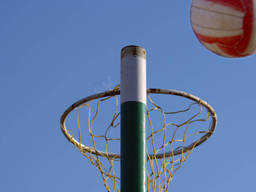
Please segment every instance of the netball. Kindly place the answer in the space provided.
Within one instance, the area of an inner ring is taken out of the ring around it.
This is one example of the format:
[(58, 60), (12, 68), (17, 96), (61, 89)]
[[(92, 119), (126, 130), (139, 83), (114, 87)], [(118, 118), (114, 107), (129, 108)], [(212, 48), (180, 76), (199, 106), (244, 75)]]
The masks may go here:
[(199, 41), (208, 49), (217, 54), (226, 57), (242, 57), (254, 54), (256, 51), (256, 11), (256, 0), (192, 0), (191, 11), (191, 24), (194, 32)]

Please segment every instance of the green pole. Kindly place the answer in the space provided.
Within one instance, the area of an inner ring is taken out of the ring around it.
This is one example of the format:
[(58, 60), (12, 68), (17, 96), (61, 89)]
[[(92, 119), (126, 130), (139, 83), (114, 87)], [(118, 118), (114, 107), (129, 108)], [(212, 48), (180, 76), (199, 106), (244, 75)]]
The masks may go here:
[(121, 54), (121, 85), (120, 89), (121, 99), (121, 192), (146, 192), (146, 119), (146, 51), (142, 47), (134, 46), (127, 46), (122, 49)]

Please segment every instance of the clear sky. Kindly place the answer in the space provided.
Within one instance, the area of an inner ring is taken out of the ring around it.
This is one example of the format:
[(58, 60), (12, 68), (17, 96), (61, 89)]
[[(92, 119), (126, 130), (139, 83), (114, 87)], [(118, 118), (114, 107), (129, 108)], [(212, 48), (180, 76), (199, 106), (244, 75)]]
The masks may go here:
[(59, 119), (64, 110), (71, 104), (79, 99), (97, 92), (112, 88), (119, 83), (120, 75), (120, 51), (122, 47), (132, 44), (143, 46), (147, 51), (147, 67), (148, 87), (183, 90), (204, 99), (216, 110), (218, 117), (218, 124), (215, 134), (205, 143), (194, 151), (192, 155), (175, 176), (169, 191), (180, 192), (184, 191), (211, 192), (221, 191), (244, 192), (250, 192), (255, 191), (256, 156), (254, 152), (256, 129), (255, 125), (256, 91), (255, 87), (256, 55), (240, 59), (229, 59), (217, 56), (204, 48), (195, 37), (190, 26), (190, 7), (191, 1), (181, 0), (131, 0), (127, 1), (117, 0), (75, 0), (71, 1), (63, 0), (11, 0), (7, 1), (1, 0), (0, 5), (0, 67), (1, 109), (0, 113), (1, 121), (0, 148), (1, 153), (0, 174), (1, 191), (12, 192), (81, 191), (104, 191), (104, 187), (97, 170), (68, 142), (60, 130)]

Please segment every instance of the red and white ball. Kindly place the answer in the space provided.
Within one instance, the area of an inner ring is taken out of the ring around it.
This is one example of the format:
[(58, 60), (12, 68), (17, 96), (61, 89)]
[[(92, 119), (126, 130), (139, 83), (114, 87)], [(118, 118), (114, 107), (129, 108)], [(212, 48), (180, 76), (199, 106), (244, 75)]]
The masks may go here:
[(207, 48), (213, 52), (219, 55), (227, 57), (242, 57), (250, 55), (256, 53), (256, 0), (192, 0), (191, 11), (191, 22), (193, 30), (195, 34), (201, 43)]

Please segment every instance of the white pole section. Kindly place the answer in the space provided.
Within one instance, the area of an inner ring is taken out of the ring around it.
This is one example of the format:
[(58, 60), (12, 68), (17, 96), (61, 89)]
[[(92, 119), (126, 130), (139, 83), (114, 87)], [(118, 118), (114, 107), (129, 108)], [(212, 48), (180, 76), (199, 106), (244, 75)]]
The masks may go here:
[(120, 90), (122, 91), (121, 96), (121, 104), (126, 102), (129, 101), (137, 101), (146, 104), (146, 52), (144, 48), (137, 46), (127, 46), (122, 49), (121, 56), (121, 79)]

